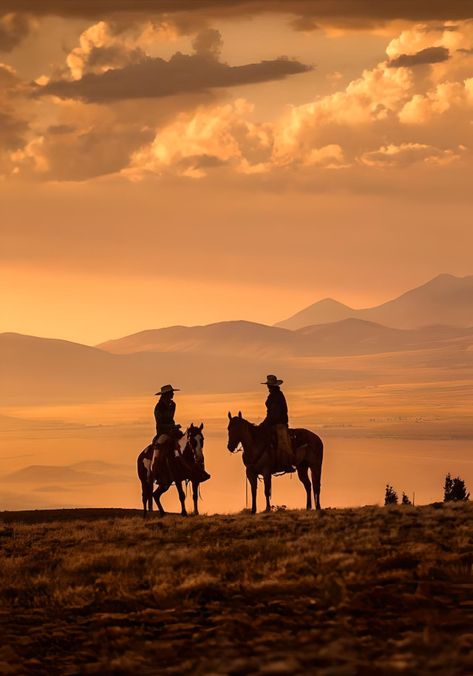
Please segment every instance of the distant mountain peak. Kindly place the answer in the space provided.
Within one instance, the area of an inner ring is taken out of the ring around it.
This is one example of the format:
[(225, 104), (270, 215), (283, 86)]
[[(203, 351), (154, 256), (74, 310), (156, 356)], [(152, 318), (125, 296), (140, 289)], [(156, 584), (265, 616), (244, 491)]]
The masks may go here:
[(337, 300), (330, 297), (326, 297), (315, 303), (313, 305), (323, 306), (330, 307), (330, 306), (340, 308), (347, 308), (351, 309), (350, 307), (345, 304), (344, 304)]
[(368, 320), (394, 328), (419, 328), (434, 324), (442, 324), (451, 326), (466, 327), (473, 325), (473, 275), (458, 277), (450, 273), (442, 273), (427, 282), (402, 294), (398, 297), (376, 306), (357, 310), (349, 307), (331, 298), (326, 298), (309, 306), (285, 320), (275, 324), (279, 327), (294, 330), (308, 326), (329, 323), (351, 318)]

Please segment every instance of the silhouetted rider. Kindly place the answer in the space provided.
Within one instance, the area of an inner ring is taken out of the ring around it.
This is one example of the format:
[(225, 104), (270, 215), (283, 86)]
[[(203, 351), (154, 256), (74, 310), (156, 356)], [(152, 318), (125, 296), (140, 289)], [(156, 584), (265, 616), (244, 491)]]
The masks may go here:
[(267, 413), (266, 417), (261, 424), (264, 426), (272, 426), (280, 424), (288, 426), (288, 409), (286, 400), (284, 395), (279, 386), (284, 382), (273, 375), (267, 375), (267, 382), (261, 383), (268, 386), (269, 394), (265, 404), (266, 405)]
[(269, 393), (266, 403), (267, 414), (260, 426), (263, 430), (267, 430), (268, 436), (268, 443), (275, 448), (275, 458), (278, 469), (284, 469), (284, 471), (292, 471), (293, 456), (292, 447), (289, 436), (288, 423), (288, 409), (286, 399), (279, 386), (284, 382), (273, 375), (268, 375), (266, 380), (263, 384), (267, 385)]
[(154, 413), (156, 424), (156, 434), (153, 443), (157, 451), (157, 466), (163, 477), (167, 475), (171, 481), (176, 480), (176, 462), (181, 464), (190, 474), (191, 478), (200, 481), (206, 481), (210, 476), (205, 470), (203, 465), (195, 463), (192, 467), (185, 460), (182, 454), (182, 444), (178, 442), (185, 436), (174, 418), (177, 404), (173, 401), (174, 393), (179, 390), (168, 384), (161, 387), (160, 392), (156, 393), (160, 398), (154, 409)]
[(175, 391), (180, 391), (169, 385), (165, 385), (161, 387), (160, 392), (156, 393), (160, 398), (154, 409), (154, 413), (156, 424), (156, 437), (158, 442), (161, 435), (166, 435), (170, 436), (174, 434), (176, 428), (176, 424), (174, 419), (176, 407), (176, 405), (173, 399)]

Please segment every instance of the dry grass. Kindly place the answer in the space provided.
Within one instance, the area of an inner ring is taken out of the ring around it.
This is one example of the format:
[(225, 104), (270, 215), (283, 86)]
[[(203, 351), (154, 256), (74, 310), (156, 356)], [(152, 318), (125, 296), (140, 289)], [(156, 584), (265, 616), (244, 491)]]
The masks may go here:
[(3, 627), (0, 651), (0, 674), (158, 674), (341, 674), (473, 674), (473, 532), (472, 504), (421, 508), (367, 508), (324, 511), (318, 514), (283, 510), (271, 514), (152, 519), (98, 510), (28, 515), (4, 514), (0, 529), (0, 621)]

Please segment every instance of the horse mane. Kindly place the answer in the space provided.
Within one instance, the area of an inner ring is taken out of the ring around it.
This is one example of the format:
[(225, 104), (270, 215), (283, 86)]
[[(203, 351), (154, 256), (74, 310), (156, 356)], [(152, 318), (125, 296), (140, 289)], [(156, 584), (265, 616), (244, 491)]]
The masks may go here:
[(242, 417), (236, 416), (235, 417), (235, 418), (244, 422), (252, 429), (254, 430), (258, 429), (259, 425), (248, 420)]

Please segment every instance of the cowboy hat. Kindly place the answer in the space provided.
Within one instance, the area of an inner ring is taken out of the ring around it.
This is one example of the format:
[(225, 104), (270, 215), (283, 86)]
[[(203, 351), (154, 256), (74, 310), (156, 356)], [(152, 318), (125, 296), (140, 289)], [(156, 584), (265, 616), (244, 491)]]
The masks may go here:
[(268, 375), (267, 377), (267, 381), (260, 384), (271, 386), (277, 386), (282, 385), (284, 381), (279, 379), (274, 375)]
[(158, 395), (162, 395), (170, 392), (181, 391), (178, 389), (173, 387), (172, 385), (169, 384), (162, 386), (160, 391), (154, 394), (157, 396)]

